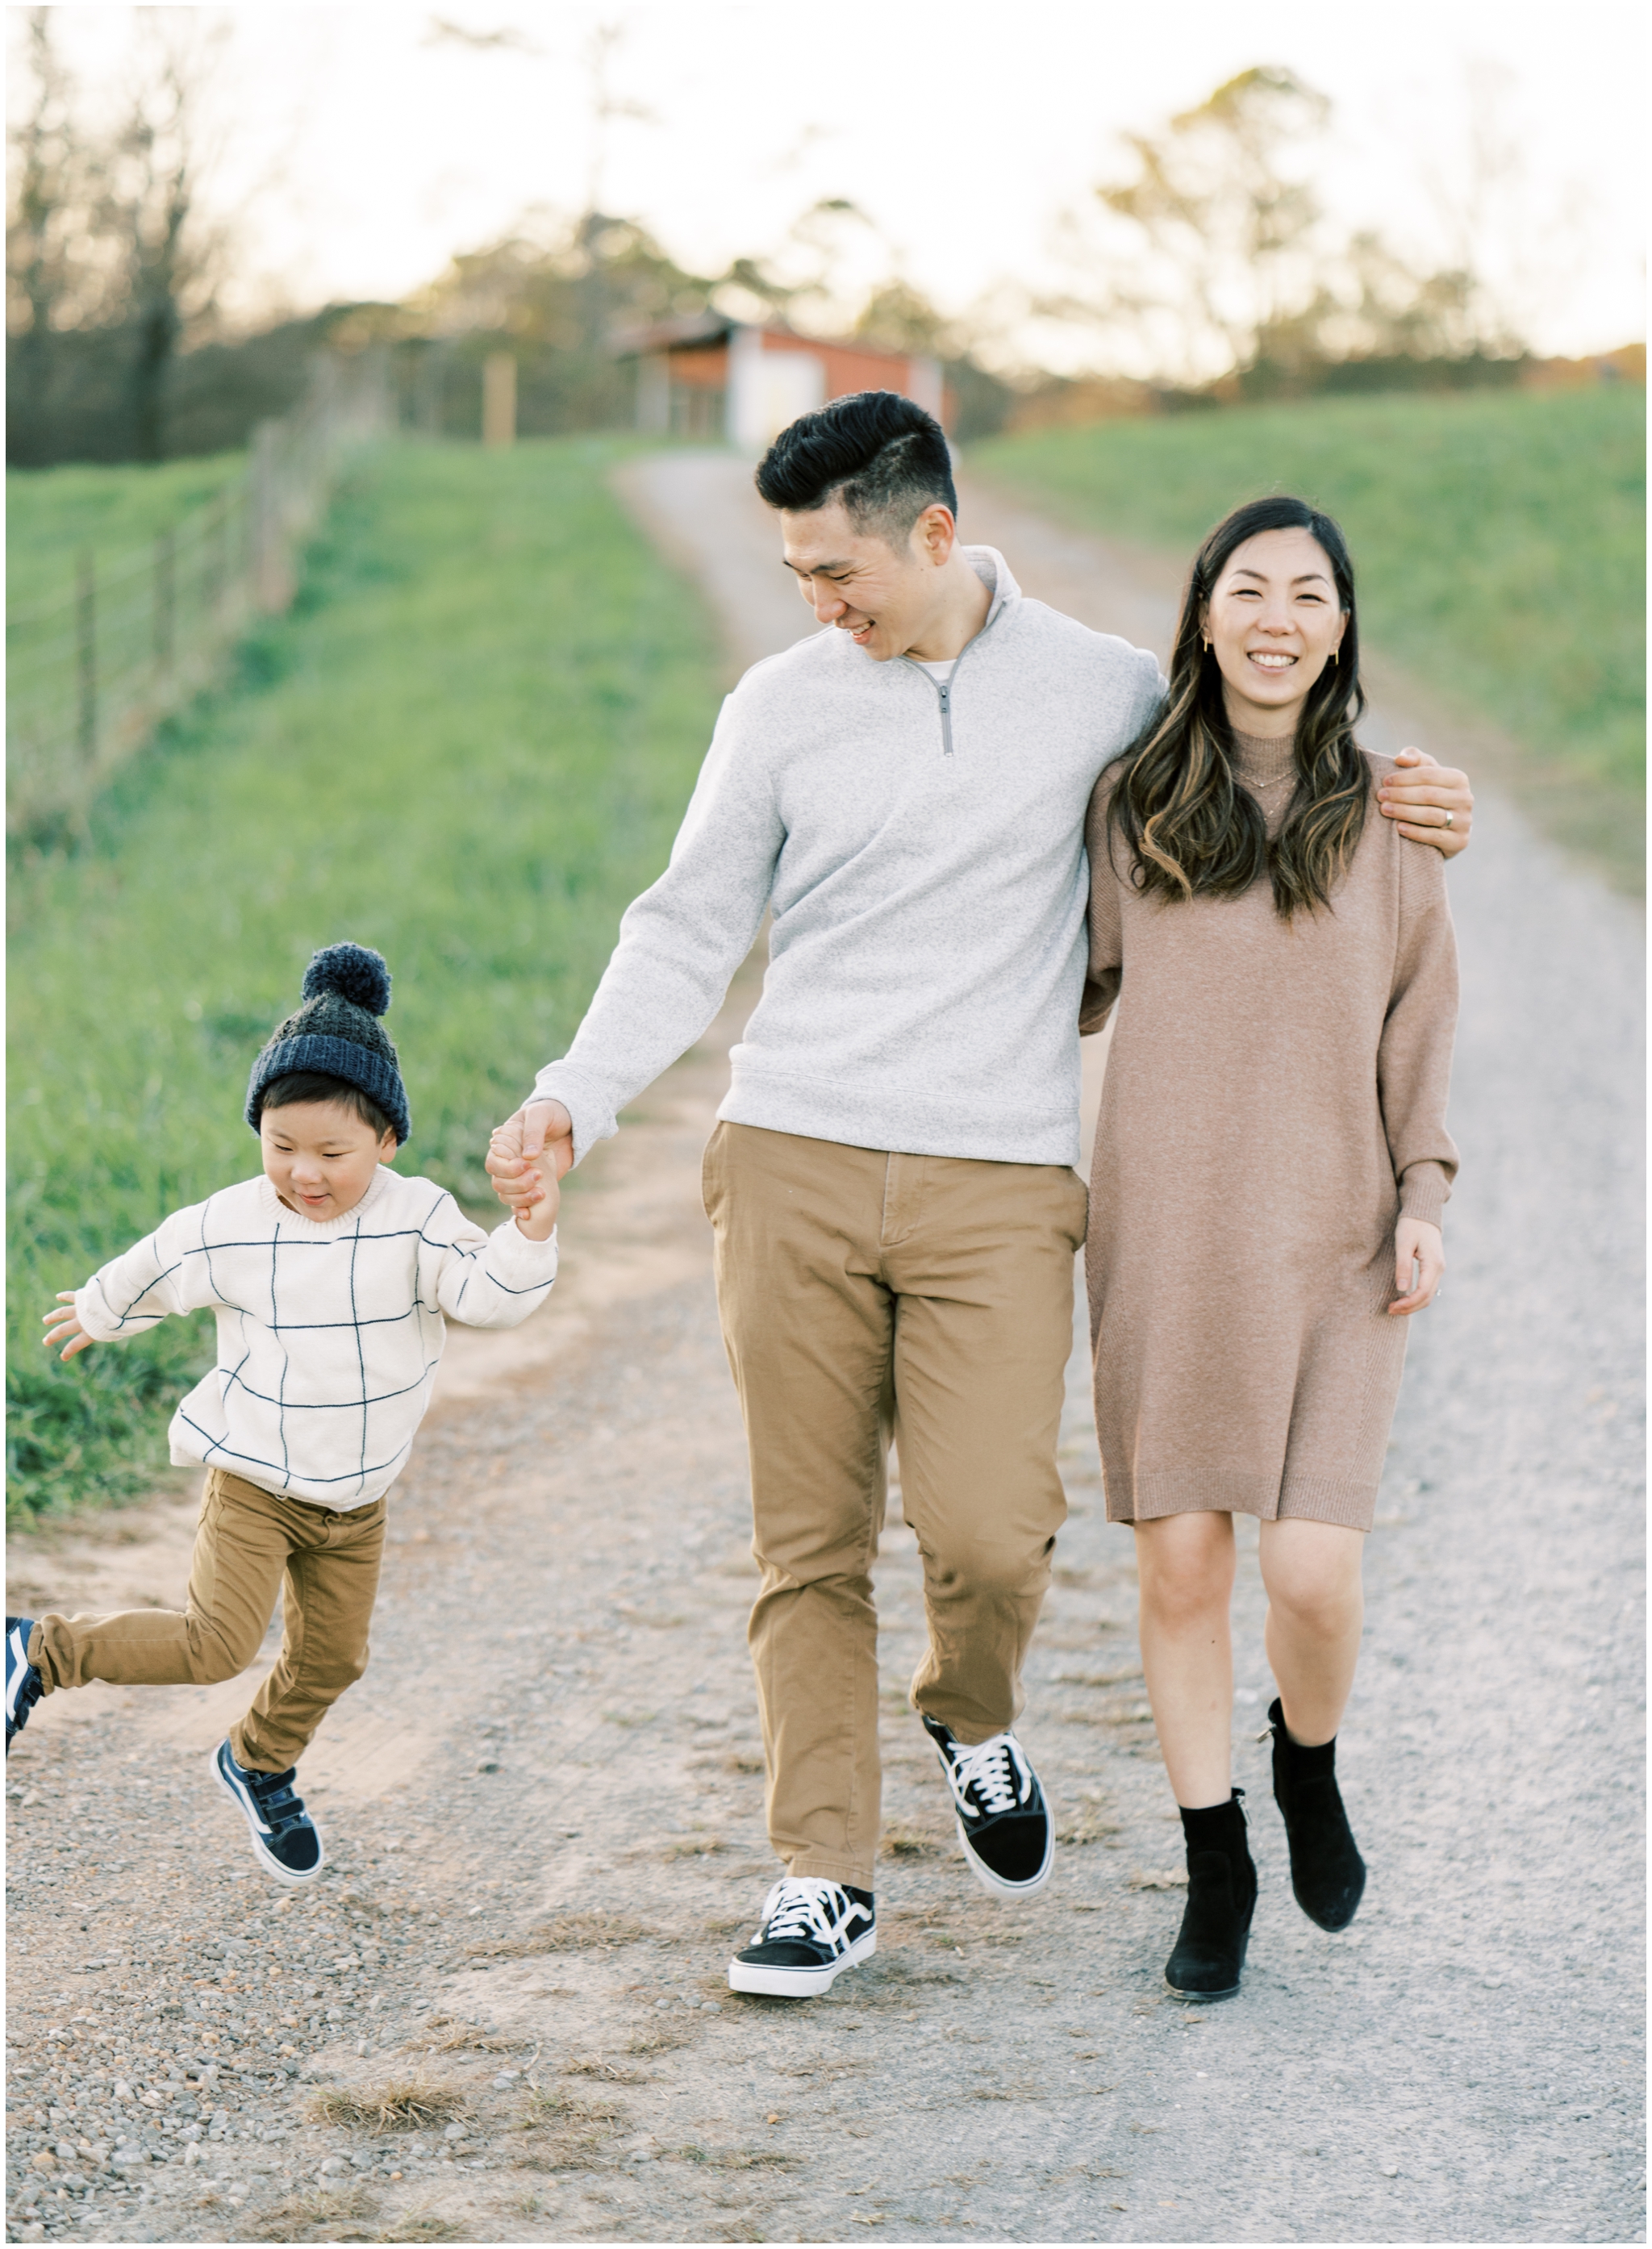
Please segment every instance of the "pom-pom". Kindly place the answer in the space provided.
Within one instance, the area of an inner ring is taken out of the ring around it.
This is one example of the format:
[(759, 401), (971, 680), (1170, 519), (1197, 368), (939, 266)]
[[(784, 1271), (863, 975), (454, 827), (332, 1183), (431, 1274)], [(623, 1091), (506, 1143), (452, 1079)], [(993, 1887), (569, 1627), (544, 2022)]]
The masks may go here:
[(303, 979), (302, 995), (306, 1001), (326, 992), (334, 993), (375, 1016), (382, 1016), (390, 1003), (391, 977), (383, 957), (375, 950), (345, 941), (318, 951), (312, 958)]

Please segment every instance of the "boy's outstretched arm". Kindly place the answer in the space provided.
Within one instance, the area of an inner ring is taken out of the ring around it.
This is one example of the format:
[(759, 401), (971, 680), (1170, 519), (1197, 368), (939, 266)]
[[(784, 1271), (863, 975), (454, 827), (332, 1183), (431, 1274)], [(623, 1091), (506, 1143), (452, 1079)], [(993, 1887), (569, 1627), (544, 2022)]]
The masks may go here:
[(490, 1235), (465, 1217), (445, 1194), (424, 1224), (421, 1245), (421, 1298), (453, 1319), (470, 1326), (502, 1329), (516, 1326), (545, 1300), (555, 1279), (558, 1260), (554, 1229), (556, 1192), (553, 1183), (535, 1210), (505, 1221)]
[(60, 1358), (65, 1361), (89, 1347), (97, 1339), (86, 1330), (81, 1324), (73, 1292), (59, 1292), (58, 1306), (42, 1316), (47, 1330), (42, 1342), (49, 1350), (61, 1344)]
[(204, 1228), (210, 1200), (171, 1214), (155, 1232), (100, 1269), (73, 1296), (59, 1291), (59, 1310), (43, 1316), (48, 1326), (47, 1345), (62, 1344), (65, 1360), (93, 1342), (118, 1342), (156, 1326), (163, 1319), (222, 1304), (213, 1283)]

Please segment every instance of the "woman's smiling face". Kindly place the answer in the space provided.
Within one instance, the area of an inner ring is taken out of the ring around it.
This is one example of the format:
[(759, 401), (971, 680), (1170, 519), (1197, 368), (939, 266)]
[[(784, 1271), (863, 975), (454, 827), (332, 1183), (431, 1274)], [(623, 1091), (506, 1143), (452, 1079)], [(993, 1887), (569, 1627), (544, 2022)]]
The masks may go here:
[(1309, 692), (1341, 642), (1346, 626), (1330, 559), (1307, 529), (1288, 528), (1261, 532), (1236, 548), (1224, 567), (1206, 608), (1202, 626), (1221, 670), (1229, 718), (1239, 730), (1265, 738), (1293, 732)]

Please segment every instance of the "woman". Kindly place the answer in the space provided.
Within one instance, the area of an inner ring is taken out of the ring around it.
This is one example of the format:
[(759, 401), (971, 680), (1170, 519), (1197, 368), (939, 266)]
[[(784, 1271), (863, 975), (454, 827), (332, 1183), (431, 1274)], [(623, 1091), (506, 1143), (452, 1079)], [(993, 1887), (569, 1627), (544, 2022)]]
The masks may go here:
[(1443, 1269), (1441, 1220), (1458, 1159), (1443, 1120), (1456, 997), (1456, 956), (1441, 857), (1375, 815), (1374, 790), (1393, 763), (1359, 751), (1352, 731), (1362, 712), (1353, 568), (1337, 525), (1301, 501), (1280, 497), (1242, 507), (1211, 533), (1194, 562), (1178, 628), (1168, 698), (1144, 736), (1098, 783), (1087, 827), (1092, 884), (1084, 1030), (1097, 1030), (1121, 996), (1096, 1144), (1087, 1255), (1098, 1416), (1110, 1517), (1135, 1528), (1144, 1674), (1187, 1847), (1188, 1900), (1166, 1977), (1176, 1996), (1210, 2000), (1237, 1991), (1257, 1891), (1239, 1792), (1231, 1787), (1233, 1515), (1256, 1515), (1268, 1612), (1275, 1794), (1285, 1822), (1297, 1902), (1324, 1929), (1342, 1929), (1357, 1910), (1366, 1875), (1335, 1780), (1335, 1737), (1352, 1682), (1362, 1624), (1360, 1569), (1401, 1372), (1408, 1317), (1433, 1301)]

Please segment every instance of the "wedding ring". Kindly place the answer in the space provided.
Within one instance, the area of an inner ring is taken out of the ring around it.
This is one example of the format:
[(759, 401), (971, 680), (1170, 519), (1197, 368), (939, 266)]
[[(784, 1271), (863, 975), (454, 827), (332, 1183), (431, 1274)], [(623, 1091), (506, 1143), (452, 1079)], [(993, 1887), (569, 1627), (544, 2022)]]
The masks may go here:
[(1444, 814), (1444, 825), (1449, 829), (1454, 826), (1454, 815), (1449, 808)]

